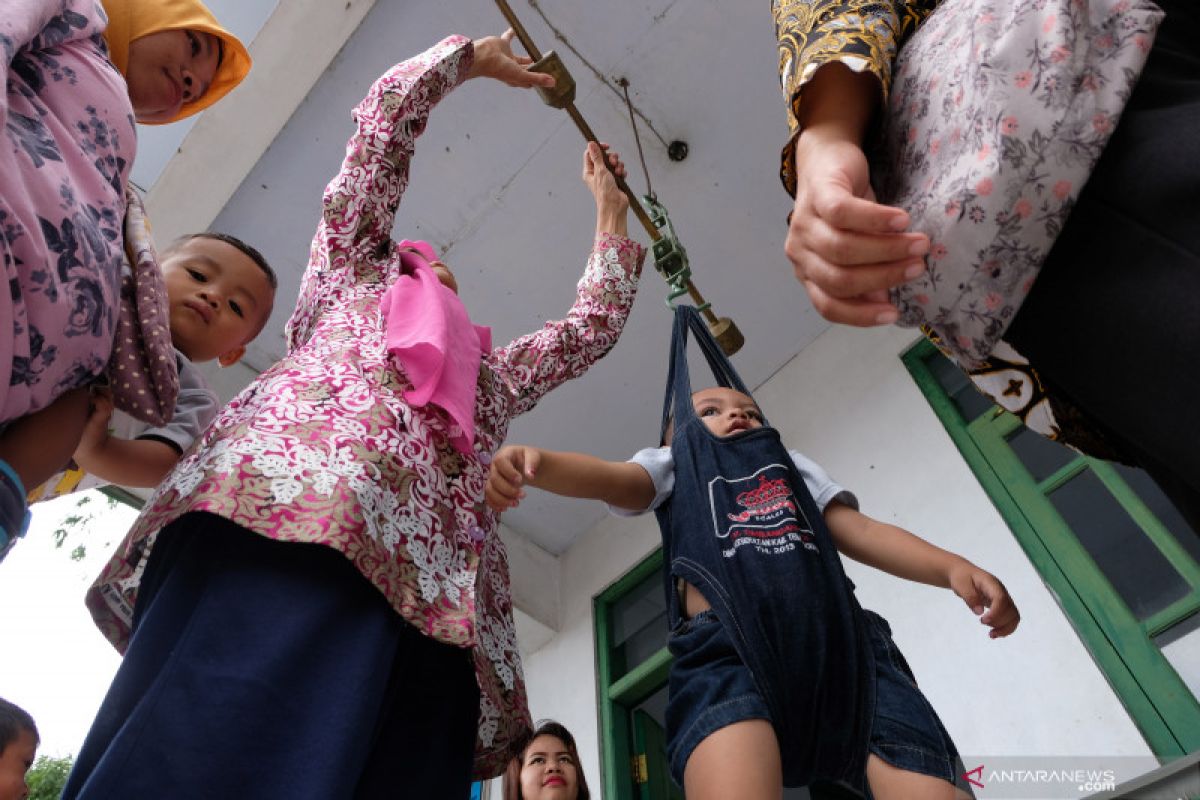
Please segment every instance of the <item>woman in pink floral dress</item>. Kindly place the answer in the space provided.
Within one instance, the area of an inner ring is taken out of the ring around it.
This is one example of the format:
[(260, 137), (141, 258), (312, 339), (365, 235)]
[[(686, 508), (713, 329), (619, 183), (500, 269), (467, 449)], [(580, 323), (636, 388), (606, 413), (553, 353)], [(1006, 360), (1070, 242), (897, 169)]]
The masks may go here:
[(64, 797), (252, 797), (257, 798), (466, 797), (470, 776), (496, 776), (530, 725), (514, 626), (506, 560), (495, 517), (482, 501), (491, 453), (502, 443), (511, 418), (532, 408), (549, 389), (581, 374), (614, 345), (631, 308), (645, 250), (625, 236), (627, 205), (593, 145), (586, 154), (584, 176), (597, 201), (597, 235), (568, 317), (493, 350), (477, 339), (478, 374), (471, 382), (473, 444), (464, 448), (464, 424), (437, 405), (413, 403), (414, 377), (387, 349), (391, 323), (381, 312), (389, 287), (406, 278), (408, 252), (390, 239), (395, 212), (408, 181), (413, 145), (435, 103), (466, 78), (486, 75), (518, 87), (553, 83), (525, 70), (504, 36), (471, 42), (456, 35), (386, 72), (354, 111), (357, 127), (341, 170), (329, 185), (297, 307), (288, 327), (289, 353), (233, 401), (160, 487), (87, 597), (94, 618), (126, 657), (76, 764)]

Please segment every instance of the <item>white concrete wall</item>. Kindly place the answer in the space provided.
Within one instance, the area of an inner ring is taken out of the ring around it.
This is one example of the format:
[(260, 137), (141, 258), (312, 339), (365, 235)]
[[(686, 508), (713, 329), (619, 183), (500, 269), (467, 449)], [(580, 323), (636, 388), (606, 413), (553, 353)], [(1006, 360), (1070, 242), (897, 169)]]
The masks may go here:
[[(817, 339), (755, 393), (756, 398), (788, 443), (818, 461), (838, 480), (859, 495), (865, 513), (909, 529), (940, 546), (961, 553), (1004, 580), (1022, 612), (1023, 621), (1014, 636), (993, 642), (966, 606), (949, 591), (908, 583), (848, 561), (861, 603), (884, 614), (924, 690), (970, 765), (989, 755), (1150, 755), (1146, 744), (901, 363), (899, 353), (915, 338), (910, 331), (833, 328)], [(559, 632), (524, 658), (532, 716), (557, 718), (576, 734), (590, 785), (601, 786), (592, 599), (658, 546), (660, 538), (652, 515), (632, 520), (608, 517), (561, 556)]]

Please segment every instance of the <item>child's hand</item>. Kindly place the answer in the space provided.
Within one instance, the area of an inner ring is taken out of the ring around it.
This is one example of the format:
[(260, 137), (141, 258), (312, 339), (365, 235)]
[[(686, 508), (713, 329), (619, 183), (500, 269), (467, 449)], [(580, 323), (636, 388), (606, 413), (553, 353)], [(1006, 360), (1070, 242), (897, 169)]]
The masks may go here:
[(108, 431), (113, 409), (113, 405), (111, 391), (107, 389), (98, 389), (93, 392), (90, 400), (91, 404), (91, 409), (82, 434), (80, 442), (76, 449), (75, 458), (77, 462), (81, 459), (86, 460), (102, 448), (109, 437)]
[(952, 569), (949, 577), (951, 589), (967, 604), (976, 615), (982, 615), (980, 622), (993, 628), (989, 634), (990, 638), (1000, 638), (1011, 634), (1020, 622), (1020, 614), (1004, 586), (996, 577), (968, 562)]
[(500, 36), (491, 36), (473, 41), (474, 60), (465, 78), (489, 77), (518, 88), (530, 88), (535, 87), (552, 88), (555, 84), (554, 76), (529, 71), (526, 67), (533, 62), (529, 57), (513, 55), (511, 42), (515, 32), (510, 28)]
[[(614, 152), (608, 152), (609, 144), (589, 142), (583, 156), (582, 178), (593, 194), (597, 209), (597, 232), (604, 232), (626, 234), (626, 220), (629, 203), (628, 198), (618, 187), (613, 174), (625, 178), (626, 170), (618, 155)], [(606, 157), (610, 168), (606, 168), (604, 163)]]
[(485, 491), (485, 500), (489, 507), (498, 513), (517, 506), (525, 494), (522, 488), (526, 481), (534, 477), (542, 455), (537, 448), (522, 446), (505, 446), (495, 454), (491, 463), (489, 476)]

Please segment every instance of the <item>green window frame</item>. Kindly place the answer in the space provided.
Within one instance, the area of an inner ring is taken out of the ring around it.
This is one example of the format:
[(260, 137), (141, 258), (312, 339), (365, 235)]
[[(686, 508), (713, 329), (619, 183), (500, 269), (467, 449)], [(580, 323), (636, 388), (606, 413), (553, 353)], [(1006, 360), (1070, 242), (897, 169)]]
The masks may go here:
[[(1009, 437), (1022, 426), (1018, 418), (994, 406), (967, 419), (930, 368), (934, 361), (944, 358), (930, 342), (922, 339), (902, 354), (901, 359), (981, 485), (1042, 578), (1054, 594), (1077, 633), (1153, 751), (1160, 757), (1182, 756), (1200, 749), (1200, 703), (1153, 641), (1153, 637), (1200, 612), (1200, 565), (1165, 527), (1110, 463), (1076, 454), (1046, 476), (1035, 480), (1008, 444)], [(1190, 592), (1140, 622), (1048, 498), (1053, 491), (1084, 471), (1091, 471), (1182, 578)]]

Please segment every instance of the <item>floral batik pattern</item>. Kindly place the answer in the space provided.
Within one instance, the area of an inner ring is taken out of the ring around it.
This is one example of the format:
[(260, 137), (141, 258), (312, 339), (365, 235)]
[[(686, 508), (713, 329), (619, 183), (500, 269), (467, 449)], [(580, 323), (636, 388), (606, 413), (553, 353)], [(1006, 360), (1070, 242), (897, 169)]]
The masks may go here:
[(434, 105), (463, 78), (474, 56), (469, 40), (454, 36), (384, 74), (353, 113), (357, 126), (341, 170), (325, 190), (323, 216), (314, 239), (296, 310), (288, 324), (288, 353), (230, 403), (158, 489), (87, 597), (97, 624), (120, 650), (125, 647), (140, 577), (157, 532), (185, 512), (212, 512), (273, 540), (324, 544), (344, 554), (404, 619), (438, 641), (472, 649), (481, 696), (475, 773), (488, 777), (502, 771), (514, 743), (531, 728), (516, 636), (506, 555), (497, 530), (497, 518), (482, 501), (491, 455), (502, 444), (512, 417), (530, 410), (547, 391), (581, 374), (616, 343), (631, 308), (645, 250), (624, 236), (598, 235), (568, 316), (484, 355), (477, 383), (475, 451), (465, 456), (452, 445), (452, 419), (435, 406), (412, 407), (403, 398), (412, 385), (387, 350), (380, 301), (403, 267), (391, 235), (396, 210), (408, 181), (413, 145)]
[(899, 53), (881, 141), (871, 164), (872, 181), (879, 202), (903, 208), (911, 214), (913, 229), (930, 235), (931, 245), (925, 274), (891, 291), (903, 326), (929, 326), (962, 367), (976, 368), (986, 361), (1032, 287), (1037, 274), (1119, 118), (1149, 52), (1162, 12), (1146, 0), (1080, 2), (1069, 0), (946, 0)]
[(0, 261), (10, 290), (0, 304), (0, 422), (7, 422), (45, 407), (64, 392), (89, 383), (104, 370), (112, 346), (122, 261), (122, 233), (127, 175), (135, 154), (135, 126), (124, 80), (109, 60), (102, 34), (106, 21), (96, 0), (10, 0), (0, 15), (0, 47), (6, 56), (6, 89), (0, 110), (5, 139), (0, 151)]

